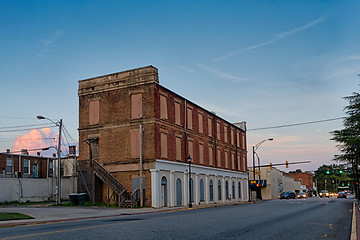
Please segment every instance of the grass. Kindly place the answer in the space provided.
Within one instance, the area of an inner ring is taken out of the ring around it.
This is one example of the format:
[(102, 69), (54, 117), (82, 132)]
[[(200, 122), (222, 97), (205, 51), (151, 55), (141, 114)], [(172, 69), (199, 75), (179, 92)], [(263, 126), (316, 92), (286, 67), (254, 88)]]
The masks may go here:
[(29, 219), (34, 219), (33, 217), (20, 213), (4, 212), (0, 212), (0, 221), (12, 220)]

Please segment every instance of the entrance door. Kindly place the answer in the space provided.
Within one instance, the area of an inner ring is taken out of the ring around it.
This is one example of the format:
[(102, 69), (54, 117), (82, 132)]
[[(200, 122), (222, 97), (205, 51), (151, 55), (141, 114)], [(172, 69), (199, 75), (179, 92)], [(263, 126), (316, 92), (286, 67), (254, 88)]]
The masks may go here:
[(176, 205), (178, 206), (182, 206), (182, 185), (181, 180), (179, 177), (176, 182)]
[(35, 164), (33, 166), (33, 176), (32, 174), (33, 178), (37, 178), (38, 176), (38, 166), (39, 165)]
[(166, 177), (162, 177), (161, 182), (161, 205), (164, 207), (168, 206), (167, 205), (167, 181)]

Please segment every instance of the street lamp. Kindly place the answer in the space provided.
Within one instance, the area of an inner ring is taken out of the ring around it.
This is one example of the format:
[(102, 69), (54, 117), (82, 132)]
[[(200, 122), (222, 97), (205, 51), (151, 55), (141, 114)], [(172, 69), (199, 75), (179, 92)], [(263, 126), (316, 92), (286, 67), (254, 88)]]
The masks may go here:
[[(273, 138), (268, 138), (270, 139), (266, 139), (261, 141), (254, 146), (253, 147), (253, 172), (254, 182), (255, 180), (255, 157), (256, 151), (260, 146), (260, 145), (266, 141), (273, 141)], [(262, 190), (260, 189), (258, 198), (261, 199), (262, 199), (261, 195), (261, 191)], [(259, 175), (260, 173), (260, 160), (258, 157), (259, 171)], [(259, 183), (260, 185), (261, 183), (259, 180)], [(261, 188), (261, 184), (260, 186), (260, 188)], [(260, 179), (260, 177), (258, 178)]]
[(192, 208), (192, 193), (191, 178), (191, 162), (192, 158), (190, 156), (186, 159), (188, 160), (189, 168), (189, 206), (188, 204), (189, 208)]
[(46, 119), (54, 124), (59, 127), (58, 141), (57, 154), (58, 159), (57, 180), (57, 190), (56, 192), (57, 196), (56, 200), (56, 204), (60, 204), (61, 202), (61, 154), (61, 139), (62, 123), (62, 119), (59, 120), (59, 122), (55, 122), (52, 120), (46, 117), (39, 115), (38, 114), (37, 119), (41, 120)]

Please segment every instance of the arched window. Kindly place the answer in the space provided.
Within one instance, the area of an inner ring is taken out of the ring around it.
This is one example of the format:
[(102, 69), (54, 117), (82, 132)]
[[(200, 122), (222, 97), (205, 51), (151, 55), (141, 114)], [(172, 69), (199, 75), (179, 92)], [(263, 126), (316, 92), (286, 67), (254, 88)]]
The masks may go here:
[(161, 179), (161, 206), (167, 206), (167, 200), (168, 202), (167, 195), (167, 180), (165, 176), (164, 175)]
[(204, 182), (202, 178), (200, 181), (200, 201), (205, 201), (204, 186)]
[(212, 179), (210, 179), (209, 184), (209, 189), (210, 197), (210, 201), (213, 201), (214, 200), (213, 187), (213, 183)]
[(221, 186), (221, 180), (219, 180), (218, 183), (218, 200), (221, 200), (222, 199)]
[(229, 199), (229, 184), (227, 180), (225, 183), (225, 193), (226, 199)]
[(239, 180), (238, 185), (238, 198), (241, 199), (241, 184)]
[(191, 196), (191, 200), (189, 201), (194, 202), (194, 187), (193, 180), (194, 179), (190, 178), (190, 186)]
[(235, 198), (236, 198), (235, 191), (235, 183), (233, 180), (232, 185), (232, 196), (230, 197)]
[(182, 206), (182, 185), (181, 180), (179, 177), (176, 181), (176, 205), (178, 206)]

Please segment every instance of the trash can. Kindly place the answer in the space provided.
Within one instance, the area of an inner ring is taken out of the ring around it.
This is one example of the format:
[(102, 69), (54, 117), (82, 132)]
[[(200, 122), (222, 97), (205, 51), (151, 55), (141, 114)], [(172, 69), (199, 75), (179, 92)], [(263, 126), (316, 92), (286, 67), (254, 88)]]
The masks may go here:
[(78, 194), (74, 193), (73, 194), (69, 194), (69, 198), (71, 202), (71, 205), (76, 206), (74, 205), (79, 205), (79, 201), (77, 197)]
[(88, 199), (88, 194), (86, 193), (78, 193), (77, 196), (77, 200), (78, 198), (79, 205), (84, 205), (86, 201), (87, 203)]

